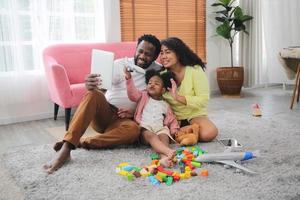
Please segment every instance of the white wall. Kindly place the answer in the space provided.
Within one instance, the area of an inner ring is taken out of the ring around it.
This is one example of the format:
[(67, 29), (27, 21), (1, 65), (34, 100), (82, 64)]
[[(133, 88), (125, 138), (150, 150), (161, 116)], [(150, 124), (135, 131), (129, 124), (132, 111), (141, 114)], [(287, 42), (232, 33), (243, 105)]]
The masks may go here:
[(214, 10), (211, 4), (215, 3), (215, 0), (207, 0), (206, 3), (206, 53), (207, 65), (207, 69), (206, 71), (208, 76), (210, 87), (211, 93), (216, 93), (219, 91), (216, 79), (216, 68), (222, 66), (230, 66), (230, 48), (226, 40), (218, 36), (216, 36), (215, 30), (216, 26), (213, 12)]

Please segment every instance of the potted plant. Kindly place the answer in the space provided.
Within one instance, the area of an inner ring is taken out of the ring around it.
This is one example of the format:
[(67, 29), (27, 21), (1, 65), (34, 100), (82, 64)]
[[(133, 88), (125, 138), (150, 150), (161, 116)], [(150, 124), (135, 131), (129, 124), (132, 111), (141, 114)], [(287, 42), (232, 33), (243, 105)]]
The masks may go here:
[(243, 84), (244, 78), (244, 69), (242, 66), (236, 67), (233, 64), (233, 45), (235, 37), (239, 32), (243, 32), (249, 34), (246, 30), (245, 22), (250, 20), (254, 17), (248, 15), (244, 15), (241, 7), (235, 5), (235, 0), (219, 0), (210, 6), (217, 7), (221, 7), (221, 10), (214, 12), (218, 15), (215, 18), (219, 24), (216, 28), (216, 33), (228, 41), (230, 47), (231, 59), (231, 67), (217, 67), (217, 80), (220, 91), (222, 95), (240, 95), (241, 88)]

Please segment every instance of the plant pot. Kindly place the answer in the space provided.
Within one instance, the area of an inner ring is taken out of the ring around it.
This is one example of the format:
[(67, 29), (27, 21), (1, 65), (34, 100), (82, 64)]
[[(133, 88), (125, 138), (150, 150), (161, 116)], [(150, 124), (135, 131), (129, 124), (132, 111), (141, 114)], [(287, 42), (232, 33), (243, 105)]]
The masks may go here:
[(217, 68), (217, 80), (220, 91), (222, 95), (236, 96), (240, 96), (240, 94), (244, 79), (244, 69), (241, 65), (240, 67), (221, 67)]

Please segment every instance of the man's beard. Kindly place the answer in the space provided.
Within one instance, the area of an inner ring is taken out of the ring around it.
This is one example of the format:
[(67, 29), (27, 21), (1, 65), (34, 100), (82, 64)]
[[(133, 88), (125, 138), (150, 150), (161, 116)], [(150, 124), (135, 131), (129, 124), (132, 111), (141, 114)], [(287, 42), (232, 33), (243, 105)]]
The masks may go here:
[(146, 69), (150, 66), (152, 62), (148, 63), (145, 63), (141, 66), (137, 65), (137, 63), (138, 57), (134, 57), (134, 63), (135, 65), (140, 67), (144, 69)]

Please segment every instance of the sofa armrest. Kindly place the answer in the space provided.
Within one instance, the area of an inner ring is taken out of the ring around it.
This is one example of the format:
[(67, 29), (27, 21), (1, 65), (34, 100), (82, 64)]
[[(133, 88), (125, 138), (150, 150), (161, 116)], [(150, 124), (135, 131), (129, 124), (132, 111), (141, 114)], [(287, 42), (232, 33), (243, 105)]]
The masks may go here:
[(64, 105), (63, 101), (64, 102), (68, 102), (72, 97), (71, 89), (70, 84), (66, 71), (62, 65), (55, 63), (57, 64), (52, 63), (52, 64), (50, 67), (51, 80), (52, 88), (56, 94), (55, 96), (59, 99), (56, 99), (60, 102), (57, 102), (63, 104), (62, 106), (66, 107), (69, 105)]

